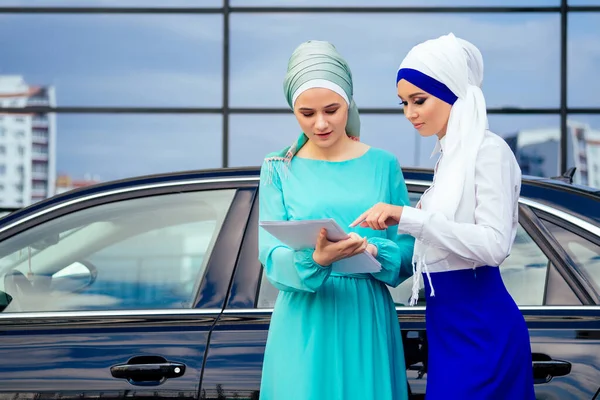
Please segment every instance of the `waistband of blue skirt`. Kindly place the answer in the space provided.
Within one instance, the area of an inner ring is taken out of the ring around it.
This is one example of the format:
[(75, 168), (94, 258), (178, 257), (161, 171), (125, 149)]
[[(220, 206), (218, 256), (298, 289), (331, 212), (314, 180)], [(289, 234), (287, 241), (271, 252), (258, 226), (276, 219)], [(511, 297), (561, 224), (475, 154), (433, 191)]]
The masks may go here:
[[(464, 269), (441, 272), (430, 273), (431, 281), (435, 293), (434, 297), (458, 299), (464, 298), (471, 299), (480, 295), (489, 295), (491, 296), (506, 292), (504, 284), (502, 280), (499, 267), (493, 266), (483, 266), (471, 269)], [(426, 296), (430, 296), (431, 290), (427, 276), (423, 273), (423, 279), (425, 284)]]

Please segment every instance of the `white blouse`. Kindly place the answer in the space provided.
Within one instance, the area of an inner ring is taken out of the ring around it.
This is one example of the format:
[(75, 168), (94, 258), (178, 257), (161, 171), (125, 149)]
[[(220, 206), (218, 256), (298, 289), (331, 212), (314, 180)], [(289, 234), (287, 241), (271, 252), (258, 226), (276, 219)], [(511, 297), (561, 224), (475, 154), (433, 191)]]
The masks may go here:
[[(476, 162), (475, 181), (475, 202), (460, 201), (454, 221), (449, 221), (442, 213), (429, 211), (432, 192), (436, 190), (435, 183), (435, 173), (432, 186), (423, 194), (417, 208), (404, 207), (397, 232), (411, 234), (419, 241), (432, 246), (424, 256), (424, 261), (430, 273), (473, 268), (484, 265), (498, 266), (508, 257), (517, 232), (518, 222), (518, 201), (521, 184), (521, 171), (512, 151), (504, 140), (492, 132), (486, 131)], [(443, 151), (444, 147), (444, 137), (437, 142), (434, 153), (441, 153), (435, 171), (444, 167)], [(474, 196), (464, 191), (463, 196)]]

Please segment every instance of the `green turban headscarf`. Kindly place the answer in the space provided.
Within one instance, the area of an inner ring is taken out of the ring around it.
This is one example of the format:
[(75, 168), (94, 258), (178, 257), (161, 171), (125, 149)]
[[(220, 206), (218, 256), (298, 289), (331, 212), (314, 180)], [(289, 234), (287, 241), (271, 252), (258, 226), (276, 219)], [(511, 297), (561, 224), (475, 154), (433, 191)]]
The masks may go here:
[[(330, 82), (342, 89), (348, 102), (348, 118), (346, 128), (347, 135), (357, 140), (360, 133), (360, 121), (358, 109), (353, 99), (353, 87), (352, 76), (349, 66), (332, 44), (324, 41), (306, 41), (296, 48), (289, 59), (287, 71), (283, 86), (288, 105), (293, 109), (294, 95), (300, 87), (310, 86), (310, 81), (320, 80)], [(290, 162), (292, 158), (308, 140), (307, 136), (303, 132), (294, 144), (268, 156), (267, 161), (276, 160)], [(322, 87), (316, 85), (312, 87)]]

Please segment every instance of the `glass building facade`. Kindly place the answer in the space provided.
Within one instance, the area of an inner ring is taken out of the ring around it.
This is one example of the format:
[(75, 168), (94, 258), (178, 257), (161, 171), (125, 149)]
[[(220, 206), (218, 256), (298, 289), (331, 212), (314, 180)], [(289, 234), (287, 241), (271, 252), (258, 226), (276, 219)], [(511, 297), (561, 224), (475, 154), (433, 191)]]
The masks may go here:
[(284, 99), (282, 85), (289, 56), (298, 43), (312, 39), (331, 41), (348, 61), (353, 72), (356, 102), (361, 112), (363, 142), (395, 152), (403, 166), (433, 168), (434, 138), (422, 139), (402, 115), (394, 87), (396, 69), (407, 51), (418, 42), (451, 32), (474, 43), (482, 51), (485, 64), (484, 91), (489, 112), (490, 129), (505, 138), (515, 152), (525, 174), (552, 177), (576, 166), (575, 182), (600, 188), (600, 56), (600, 0), (292, 0), (0, 0), (0, 188), (0, 207), (23, 205), (54, 193), (95, 182), (146, 174), (204, 168), (260, 165), (264, 155), (292, 143), (300, 130)]

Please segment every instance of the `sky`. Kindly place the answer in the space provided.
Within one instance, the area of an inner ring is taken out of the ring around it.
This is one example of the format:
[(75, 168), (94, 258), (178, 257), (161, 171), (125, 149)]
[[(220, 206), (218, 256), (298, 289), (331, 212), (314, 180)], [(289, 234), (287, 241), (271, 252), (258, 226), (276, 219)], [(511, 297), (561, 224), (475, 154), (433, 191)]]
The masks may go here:
[[(420, 138), (401, 114), (393, 82), (397, 67), (410, 48), (419, 42), (451, 31), (479, 47), (485, 62), (484, 91), (488, 107), (558, 107), (560, 98), (559, 14), (550, 13), (497, 14), (231, 14), (230, 106), (235, 107), (287, 107), (281, 88), (289, 55), (299, 43), (311, 39), (331, 41), (348, 61), (353, 73), (356, 101), (359, 107), (398, 107), (398, 115), (362, 115), (362, 141), (394, 152), (404, 166), (434, 166), (430, 156), (435, 140)], [(0, 74), (23, 76), (31, 85), (54, 85), (59, 106), (220, 107), (222, 103), (222, 17), (218, 15), (166, 15), (0, 14)], [(57, 119), (57, 170), (78, 178), (89, 172), (105, 180), (143, 174), (221, 166), (221, 115), (174, 114), (58, 114)], [(596, 79), (600, 64), (600, 13), (571, 13), (568, 22), (568, 104), (572, 107), (600, 107), (600, 79)], [(265, 154), (290, 144), (300, 132), (295, 118), (291, 115), (233, 115), (230, 119), (230, 142), (229, 157), (231, 166), (259, 165)], [(559, 127), (558, 116), (489, 115), (491, 129), (504, 136), (529, 128)], [(232, 0), (232, 5), (341, 5), (342, 0)], [(86, 6), (164, 6), (163, 0), (86, 0)], [(526, 5), (522, 0), (434, 0), (430, 5)], [(0, 0), (0, 6), (81, 5), (81, 0)], [(344, 0), (344, 5), (418, 5), (418, 0)], [(170, 7), (219, 6), (220, 0), (170, 0)], [(600, 115), (574, 115), (569, 117), (600, 129)], [(559, 0), (528, 0), (527, 5), (556, 6)], [(576, 0), (570, 4), (600, 4), (600, 0)]]

